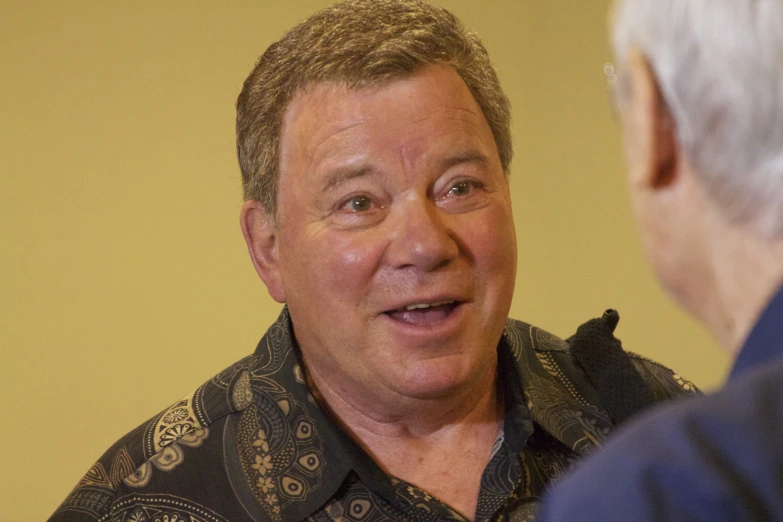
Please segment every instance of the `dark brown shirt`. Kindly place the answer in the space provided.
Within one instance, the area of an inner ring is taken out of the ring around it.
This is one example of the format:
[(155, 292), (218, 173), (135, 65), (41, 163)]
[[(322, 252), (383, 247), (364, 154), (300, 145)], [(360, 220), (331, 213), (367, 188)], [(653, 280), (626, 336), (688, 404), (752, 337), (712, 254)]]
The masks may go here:
[[(258, 345), (254, 354), (239, 361), (119, 440), (88, 472), (49, 520), (54, 521), (172, 522), (319, 521), (463, 521), (464, 517), (430, 494), (398, 478), (389, 476), (317, 405), (305, 381), (286, 308)], [(507, 407), (505, 422), (482, 476), (475, 520), (533, 520), (540, 495), (581, 457), (606, 439), (614, 426), (594, 388), (573, 359), (567, 343), (539, 329), (518, 321), (509, 320), (499, 344), (499, 381)], [(631, 354), (632, 361), (658, 400), (696, 392), (693, 385), (652, 361)]]

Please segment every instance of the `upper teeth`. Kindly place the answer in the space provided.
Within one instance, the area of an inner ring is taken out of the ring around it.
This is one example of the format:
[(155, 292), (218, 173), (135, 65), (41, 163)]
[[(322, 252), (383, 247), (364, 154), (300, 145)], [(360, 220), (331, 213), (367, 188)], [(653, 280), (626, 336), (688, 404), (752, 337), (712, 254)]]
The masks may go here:
[(422, 303), (409, 305), (406, 308), (407, 310), (422, 309), (448, 304), (455, 302), (452, 300), (443, 300), (445, 301), (440, 301), (427, 304)]

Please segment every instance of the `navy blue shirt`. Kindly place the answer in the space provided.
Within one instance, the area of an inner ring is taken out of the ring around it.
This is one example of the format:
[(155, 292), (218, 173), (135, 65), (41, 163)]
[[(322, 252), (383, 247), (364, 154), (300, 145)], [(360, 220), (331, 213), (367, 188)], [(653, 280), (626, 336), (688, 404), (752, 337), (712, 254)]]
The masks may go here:
[(561, 521), (760, 521), (783, 520), (783, 288), (770, 302), (746, 341), (722, 390), (709, 396), (683, 400), (655, 410), (630, 425), (547, 494), (539, 521)]

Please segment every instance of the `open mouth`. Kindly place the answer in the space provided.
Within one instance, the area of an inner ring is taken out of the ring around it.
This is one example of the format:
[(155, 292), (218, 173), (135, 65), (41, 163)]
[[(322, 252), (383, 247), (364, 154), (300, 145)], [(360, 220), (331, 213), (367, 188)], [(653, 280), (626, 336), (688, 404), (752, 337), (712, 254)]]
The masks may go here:
[(392, 319), (410, 324), (423, 326), (435, 324), (445, 319), (455, 311), (462, 303), (456, 300), (445, 300), (431, 303), (418, 303), (409, 305), (398, 309), (385, 312)]

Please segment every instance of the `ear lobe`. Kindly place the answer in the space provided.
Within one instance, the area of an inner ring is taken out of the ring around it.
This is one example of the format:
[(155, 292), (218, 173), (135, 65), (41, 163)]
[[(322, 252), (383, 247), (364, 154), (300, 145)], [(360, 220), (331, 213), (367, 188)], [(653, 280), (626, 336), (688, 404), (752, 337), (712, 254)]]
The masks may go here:
[(249, 200), (243, 203), (240, 215), (240, 223), (243, 235), (245, 239), (252, 262), (258, 274), (265, 284), (271, 297), (277, 302), (282, 303), (286, 302), (286, 296), (279, 267), (278, 246), (278, 230), (259, 201)]
[(677, 141), (676, 125), (654, 72), (646, 57), (635, 49), (630, 55), (628, 62), (632, 95), (633, 99), (631, 113), (633, 127), (632, 131), (637, 140), (643, 166), (641, 183), (649, 189), (662, 189), (670, 186), (678, 180), (679, 150)]

